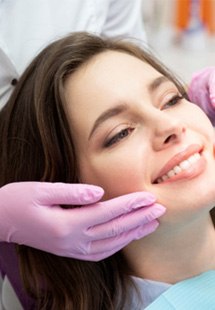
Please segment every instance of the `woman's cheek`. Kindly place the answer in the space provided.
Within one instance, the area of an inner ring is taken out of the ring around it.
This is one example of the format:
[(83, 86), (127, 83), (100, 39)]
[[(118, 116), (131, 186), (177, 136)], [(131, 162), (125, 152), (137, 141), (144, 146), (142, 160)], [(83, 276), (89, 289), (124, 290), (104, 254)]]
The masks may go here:
[(140, 191), (144, 190), (143, 179), (133, 170), (135, 169), (130, 169), (127, 167), (123, 168), (125, 169), (116, 169), (111, 174), (108, 170), (106, 176), (104, 179), (104, 184), (103, 188), (105, 189), (105, 199), (108, 199), (133, 192)]
[(104, 160), (98, 159), (98, 158), (88, 162), (87, 166), (82, 171), (82, 182), (100, 186), (104, 189), (105, 193), (103, 197), (103, 201), (109, 199), (122, 195), (137, 191), (141, 191), (144, 190), (144, 175), (143, 168), (144, 167), (140, 168), (137, 162), (133, 161), (130, 155), (130, 158), (121, 157), (113, 159)]

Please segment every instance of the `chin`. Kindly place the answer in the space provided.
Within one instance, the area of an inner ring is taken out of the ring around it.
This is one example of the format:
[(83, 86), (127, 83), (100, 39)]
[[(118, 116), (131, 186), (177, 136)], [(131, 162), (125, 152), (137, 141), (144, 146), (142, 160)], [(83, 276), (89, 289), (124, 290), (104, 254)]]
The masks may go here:
[(178, 223), (182, 224), (187, 221), (191, 221), (196, 218), (200, 218), (206, 216), (214, 208), (215, 204), (215, 193), (214, 189), (210, 189), (206, 185), (198, 191), (196, 189), (185, 191), (178, 190), (177, 195), (174, 191), (174, 195), (170, 190), (165, 193), (163, 192), (155, 195), (158, 197), (158, 202), (167, 208), (167, 212), (160, 218), (161, 223), (175, 224)]

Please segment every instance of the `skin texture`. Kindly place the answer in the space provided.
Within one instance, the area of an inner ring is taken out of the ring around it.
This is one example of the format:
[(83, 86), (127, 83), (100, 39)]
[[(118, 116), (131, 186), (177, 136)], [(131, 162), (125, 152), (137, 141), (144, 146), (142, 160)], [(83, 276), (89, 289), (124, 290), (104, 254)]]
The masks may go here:
[[(68, 79), (66, 86), (67, 109), (70, 115), (72, 130), (80, 160), (79, 165), (81, 182), (88, 182), (102, 186), (105, 190), (105, 200), (116, 196), (135, 191), (147, 190), (155, 194), (159, 201), (168, 207), (169, 212), (165, 215), (166, 218), (170, 216), (175, 220), (189, 205), (190, 211), (195, 210), (200, 205), (207, 205), (206, 199), (196, 202), (192, 199), (201, 185), (202, 192), (208, 191), (208, 204), (214, 196), (213, 190), (214, 182), (209, 189), (207, 182), (214, 180), (212, 168), (215, 168), (213, 152), (213, 129), (207, 117), (197, 106), (184, 99), (168, 103), (173, 97), (180, 95), (175, 85), (166, 80), (152, 91), (147, 89), (149, 84), (162, 75), (148, 65), (135, 58), (128, 55), (116, 52), (108, 52), (100, 55)], [(198, 145), (203, 151), (204, 159), (208, 162), (205, 166), (204, 171), (199, 177), (192, 172), (177, 182), (171, 182), (163, 184), (153, 184), (153, 180), (158, 176), (161, 169), (172, 157), (193, 145)], [(106, 110), (117, 105), (124, 105), (125, 111), (109, 118), (100, 124), (89, 138), (96, 119)], [(104, 143), (123, 130), (124, 137), (118, 139), (115, 143), (108, 147), (104, 147)], [(176, 190), (181, 199), (176, 201), (175, 196)], [(81, 91), (84, 85), (85, 91)], [(196, 116), (191, 118), (191, 114)]]
[[(97, 56), (67, 79), (65, 86), (66, 108), (71, 124), (71, 130), (75, 143), (76, 150), (79, 155), (79, 173), (80, 181), (102, 186), (105, 191), (104, 199), (109, 199), (113, 197), (135, 191), (148, 190), (157, 196), (158, 202), (166, 206), (168, 211), (159, 219), (161, 224), (158, 230), (150, 236), (140, 240), (132, 242), (124, 251), (131, 268), (131, 273), (140, 276), (156, 280), (174, 283), (178, 281), (215, 267), (215, 260), (210, 258), (215, 256), (214, 230), (209, 213), (215, 202), (214, 188), (215, 184), (214, 171), (215, 167), (213, 143), (214, 139), (213, 127), (204, 112), (197, 106), (182, 98), (176, 86), (149, 65), (132, 56), (118, 52), (108, 51)], [(187, 170), (174, 178), (158, 184), (155, 181), (169, 161), (168, 170), (194, 153), (200, 153), (200, 159)], [(203, 255), (191, 263), (189, 257), (197, 257), (201, 246)], [(113, 108), (110, 113), (101, 119), (101, 115)], [(168, 268), (173, 264), (172, 272)]]
[[(121, 309), (130, 302), (128, 292), (133, 284), (129, 274), (172, 283), (214, 267), (214, 233), (209, 214), (210, 205), (214, 200), (211, 182), (204, 182), (204, 189), (196, 178), (202, 174), (207, 181), (212, 176), (214, 157), (211, 142), (211, 127), (203, 114), (194, 113), (189, 102), (190, 112), (175, 86), (187, 98), (183, 85), (150, 54), (128, 42), (117, 41), (93, 36), (86, 33), (75, 33), (53, 43), (40, 53), (20, 79), (8, 104), (8, 108), (2, 111), (0, 125), (2, 141), (2, 168), (1, 179), (2, 185), (14, 180), (33, 180), (82, 184), (86, 182), (103, 186), (105, 195), (102, 202), (97, 203), (98, 214), (91, 205), (86, 207), (89, 212), (88, 220), (96, 217), (98, 225), (84, 229), (84, 236), (95, 237), (98, 232), (101, 237), (102, 226), (98, 212), (106, 210), (109, 218), (119, 212), (120, 208), (117, 203), (111, 208), (108, 201), (112, 200), (116, 201), (121, 193), (131, 192), (148, 188), (159, 194), (158, 199), (165, 202), (168, 207), (166, 215), (162, 217), (159, 229), (150, 236), (131, 243), (121, 251), (106, 259), (96, 263), (77, 259), (71, 260), (24, 246), (17, 246), (24, 283), (29, 293), (38, 299), (38, 309), (47, 309)], [(185, 158), (194, 151), (198, 153), (198, 161), (173, 181), (166, 183), (153, 182), (160, 174), (162, 167)], [(129, 215), (117, 217), (113, 222), (112, 229), (103, 231), (104, 241), (116, 232), (123, 233), (118, 224), (123, 217), (131, 226), (137, 218), (142, 222), (140, 213), (150, 209), (145, 207)], [(99, 241), (86, 248), (97, 252), (105, 242)], [(76, 219), (80, 220), (82, 208), (72, 205), (77, 208), (66, 210), (76, 214)], [(168, 86), (166, 79), (162, 74), (175, 84)], [(157, 71), (151, 69), (145, 62), (151, 64)], [(189, 202), (195, 201), (196, 209)], [(148, 213), (145, 219), (152, 220)]]

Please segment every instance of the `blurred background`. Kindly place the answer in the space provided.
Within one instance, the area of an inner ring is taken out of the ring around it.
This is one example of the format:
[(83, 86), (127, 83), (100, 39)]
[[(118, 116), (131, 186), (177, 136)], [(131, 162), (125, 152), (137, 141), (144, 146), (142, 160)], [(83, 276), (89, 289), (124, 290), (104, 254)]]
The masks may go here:
[(186, 82), (189, 83), (193, 72), (207, 66), (215, 65), (215, 0), (142, 0), (142, 9), (143, 19), (148, 40), (148, 44), (157, 57), (163, 61), (163, 62)]

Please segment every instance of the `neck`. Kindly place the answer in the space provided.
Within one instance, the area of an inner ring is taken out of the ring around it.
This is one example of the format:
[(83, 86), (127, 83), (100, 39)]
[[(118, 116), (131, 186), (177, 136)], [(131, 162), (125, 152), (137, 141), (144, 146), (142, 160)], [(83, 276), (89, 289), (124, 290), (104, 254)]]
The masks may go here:
[(201, 220), (201, 223), (197, 221), (177, 229), (169, 227), (159, 227), (156, 232), (138, 241), (133, 242), (125, 250), (125, 254), (131, 268), (131, 272), (133, 275), (147, 279), (169, 283), (175, 283), (215, 268), (215, 232), (213, 224), (210, 217)]

